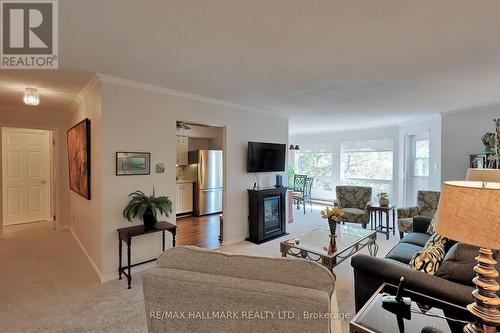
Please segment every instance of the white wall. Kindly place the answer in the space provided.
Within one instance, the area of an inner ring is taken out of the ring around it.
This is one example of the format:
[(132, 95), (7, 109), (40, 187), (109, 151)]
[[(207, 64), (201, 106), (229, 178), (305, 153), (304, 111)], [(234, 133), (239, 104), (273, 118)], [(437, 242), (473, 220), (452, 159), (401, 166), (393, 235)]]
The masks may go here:
[[(58, 163), (60, 175), (55, 195), (56, 207), (60, 211), (58, 219), (58, 226), (69, 226), (68, 191), (68, 184), (66, 140), (66, 132), (68, 121), (68, 115), (62, 112), (57, 112), (46, 110), (34, 110), (27, 107), (19, 108), (15, 108), (8, 106), (0, 106), (0, 127), (10, 127), (31, 128), (52, 130), (57, 135), (56, 147), (58, 150)], [(2, 166), (1, 155), (0, 153), (0, 190), (2, 187), (1, 170)], [(2, 217), (2, 207), (1, 203), (2, 197), (1, 189), (0, 192), (0, 220)], [(0, 237), (2, 234), (2, 230), (3, 220), (0, 223)], [(0, 138), (0, 148), (1, 146), (1, 136)]]
[(87, 117), (90, 119), (91, 135), (91, 200), (89, 200), (72, 191), (69, 191), (69, 198), (71, 229), (77, 239), (89, 257), (97, 273), (101, 275), (102, 263), (102, 166), (102, 146), (101, 101), (100, 82), (95, 79), (88, 84), (83, 90), (76, 103), (75, 108), (71, 111), (68, 129)]
[(476, 154), (481, 152), (484, 148), (481, 142), (481, 136), (487, 132), (495, 132), (495, 125), (492, 119), (500, 117), (500, 105), (492, 106), (463, 110), (458, 112), (442, 114), (442, 177), (443, 181), (454, 180), (464, 180), (469, 164), (469, 154)]
[(399, 169), (398, 165), (399, 161), (399, 131), (397, 127), (388, 127), (386, 128), (380, 128), (357, 130), (310, 134), (306, 135), (292, 135), (289, 140), (291, 144), (298, 145), (310, 143), (327, 143), (333, 152), (333, 157), (334, 169), (333, 173), (334, 187), (340, 184), (340, 166), (341, 142), (347, 140), (359, 140), (376, 139), (389, 138), (393, 139), (394, 145), (393, 186), (391, 201), (395, 203), (399, 196), (398, 191), (397, 181), (399, 177)]
[[(246, 189), (253, 187), (254, 175), (246, 173), (246, 150), (248, 141), (262, 141), (288, 143), (288, 119), (267, 114), (240, 110), (228, 103), (218, 103), (213, 101), (173, 95), (169, 90), (103, 76), (102, 88), (102, 202), (103, 254), (102, 273), (106, 280), (115, 277), (118, 261), (116, 228), (131, 225), (122, 218), (123, 209), (127, 203), (127, 195), (136, 190), (142, 190), (149, 194), (154, 186), (157, 194), (166, 194), (175, 202), (176, 126), (177, 120), (208, 124), (225, 127), (225, 186), (224, 209), (225, 233), (228, 243), (245, 239), (248, 234), (248, 202)], [(151, 152), (151, 162), (152, 174), (148, 176), (115, 176), (115, 151), (142, 151)], [(133, 261), (137, 261), (158, 255), (161, 249), (159, 234), (156, 238), (148, 236), (143, 239), (134, 240), (133, 251)], [(274, 185), (274, 173), (260, 175), (262, 183), (266, 185)], [(166, 164), (166, 173), (158, 174), (154, 172), (155, 164), (161, 162)], [(174, 222), (176, 218), (172, 216), (166, 220)], [(142, 223), (138, 219), (134, 224)]]
[(405, 179), (404, 171), (405, 163), (405, 152), (406, 136), (428, 131), (430, 142), (430, 159), (429, 164), (430, 170), (430, 190), (440, 191), (441, 187), (441, 115), (435, 115), (435, 116), (405, 124), (400, 127), (399, 136), (400, 158), (398, 167), (399, 169), (398, 189), (399, 195), (399, 202), (406, 205), (412, 204), (410, 203), (404, 203)]

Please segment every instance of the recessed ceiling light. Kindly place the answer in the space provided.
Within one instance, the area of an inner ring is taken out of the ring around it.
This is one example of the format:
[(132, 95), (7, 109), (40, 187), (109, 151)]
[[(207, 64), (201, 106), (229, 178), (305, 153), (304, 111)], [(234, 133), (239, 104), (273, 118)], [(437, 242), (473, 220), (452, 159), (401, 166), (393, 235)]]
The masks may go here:
[(25, 89), (24, 98), (23, 96), (23, 101), (26, 105), (35, 106), (39, 105), (39, 93), (37, 89), (31, 88), (30, 89), (29, 87)]

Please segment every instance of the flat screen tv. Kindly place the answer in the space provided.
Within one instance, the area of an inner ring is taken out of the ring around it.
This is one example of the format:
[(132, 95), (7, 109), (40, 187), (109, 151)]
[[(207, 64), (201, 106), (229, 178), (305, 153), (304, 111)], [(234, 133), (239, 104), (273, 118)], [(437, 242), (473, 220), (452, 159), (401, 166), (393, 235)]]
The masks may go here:
[(247, 165), (247, 172), (276, 172), (285, 171), (286, 148), (286, 144), (265, 143), (257, 142), (248, 142)]

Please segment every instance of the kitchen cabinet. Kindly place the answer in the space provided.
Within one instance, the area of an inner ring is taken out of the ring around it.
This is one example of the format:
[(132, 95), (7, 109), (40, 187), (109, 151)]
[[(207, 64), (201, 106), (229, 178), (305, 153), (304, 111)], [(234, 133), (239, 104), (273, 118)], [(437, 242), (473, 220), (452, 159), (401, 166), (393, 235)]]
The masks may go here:
[(188, 213), (193, 211), (193, 182), (185, 182), (181, 183), (176, 183), (176, 214)]
[(177, 136), (177, 160), (176, 164), (179, 165), (188, 165), (188, 137), (184, 136)]

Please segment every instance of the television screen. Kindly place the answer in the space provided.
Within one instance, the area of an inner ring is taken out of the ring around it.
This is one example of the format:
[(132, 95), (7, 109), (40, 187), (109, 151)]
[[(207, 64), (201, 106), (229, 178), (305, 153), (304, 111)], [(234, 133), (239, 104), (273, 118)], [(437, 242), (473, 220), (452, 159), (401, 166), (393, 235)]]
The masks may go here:
[(255, 142), (248, 142), (247, 165), (247, 172), (272, 172), (285, 171), (286, 148), (286, 144), (265, 143)]

